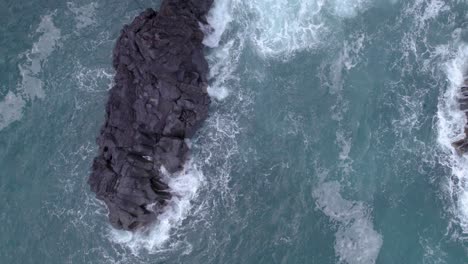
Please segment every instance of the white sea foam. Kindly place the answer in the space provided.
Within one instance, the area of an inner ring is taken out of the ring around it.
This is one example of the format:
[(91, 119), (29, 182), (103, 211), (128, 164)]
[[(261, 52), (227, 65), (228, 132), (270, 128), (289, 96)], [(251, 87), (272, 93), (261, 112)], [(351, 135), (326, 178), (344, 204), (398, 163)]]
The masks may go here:
[(342, 17), (347, 18), (355, 17), (360, 12), (366, 8), (371, 2), (370, 0), (333, 0), (332, 2), (334, 13), (338, 16)]
[(21, 119), (23, 114), (23, 109), (25, 106), (25, 102), (22, 97), (17, 95), (10, 91), (0, 103), (0, 130), (1, 130), (8, 126), (13, 122)]
[(445, 93), (439, 99), (437, 116), (438, 142), (442, 147), (444, 151), (448, 154), (448, 159), (444, 161), (452, 170), (453, 177), (458, 183), (452, 180), (449, 182), (451, 195), (454, 199), (456, 209), (460, 223), (464, 233), (468, 235), (468, 157), (465, 155), (458, 155), (452, 145), (452, 143), (464, 137), (464, 129), (467, 120), (464, 113), (459, 109), (459, 105), (457, 100), (460, 96), (460, 88), (463, 84), (464, 80), (467, 76), (468, 66), (468, 44), (461, 44), (453, 58), (444, 65), (448, 80), (448, 86)]
[(349, 109), (349, 103), (343, 96), (344, 83), (343, 76), (344, 74), (352, 69), (362, 61), (362, 49), (364, 48), (367, 38), (365, 34), (361, 33), (358, 33), (353, 35), (348, 39), (343, 42), (343, 46), (341, 50), (337, 55), (333, 62), (328, 65), (328, 62), (323, 63), (321, 77), (324, 86), (328, 86), (330, 94), (336, 95), (336, 101), (332, 108), (332, 113), (331, 118), (339, 122), (344, 118), (344, 113)]
[(345, 19), (357, 16), (361, 12), (367, 9), (372, 2), (368, 0), (314, 0), (310, 1), (272, 0), (254, 0), (250, 1), (244, 1), (242, 10), (246, 13), (245, 19), (252, 21), (248, 27), (250, 41), (254, 44), (259, 54), (266, 57), (286, 57), (298, 51), (315, 49), (329, 42), (330, 38), (337, 29), (333, 27), (339, 26)]
[(341, 147), (341, 150), (339, 154), (339, 158), (340, 162), (339, 165), (343, 170), (344, 175), (350, 175), (350, 174), (353, 170), (352, 166), (354, 161), (350, 158), (349, 154), (351, 150), (352, 144), (352, 138), (348, 135), (346, 135), (344, 131), (341, 129), (336, 132), (336, 141), (337, 145)]
[(418, 30), (426, 30), (427, 28), (426, 26), (427, 22), (437, 17), (441, 13), (450, 9), (444, 1), (440, 0), (417, 0), (408, 7), (404, 12), (408, 15), (414, 16), (416, 24)]
[(440, 0), (431, 0), (427, 5), (422, 16), (420, 17), (420, 21), (424, 22), (427, 20), (436, 18), (441, 12), (450, 10), (449, 9), (449, 8), (444, 1)]
[(233, 73), (237, 67), (237, 66), (241, 52), (244, 46), (245, 36), (240, 32), (227, 42), (220, 46), (220, 41), (222, 36), (232, 20), (232, 14), (234, 11), (235, 6), (239, 4), (238, 0), (217, 0), (214, 2), (214, 6), (210, 11), (208, 17), (208, 21), (213, 30), (208, 34), (206, 35), (203, 43), (209, 47), (214, 48), (210, 53), (207, 59), (210, 66), (210, 73), (209, 78), (211, 82), (210, 86), (208, 88), (208, 92), (211, 97), (220, 101), (226, 98), (229, 94), (229, 90), (226, 84), (234, 79)]
[(111, 89), (113, 84), (113, 71), (110, 67), (106, 69), (101, 67), (91, 68), (82, 66), (78, 61), (76, 65), (75, 73), (73, 77), (77, 81), (78, 85), (78, 89), (89, 92), (102, 92)]
[(45, 96), (45, 92), (43, 88), (43, 83), (39, 75), (42, 71), (42, 67), (46, 60), (55, 49), (61, 36), (60, 30), (53, 24), (53, 15), (46, 15), (41, 18), (41, 21), (36, 31), (40, 36), (38, 40), (33, 45), (32, 49), (25, 53), (26, 62), (19, 65), (20, 72), (22, 77), (21, 87), (19, 89), (27, 99), (32, 99), (37, 98), (42, 100)]
[(207, 90), (209, 95), (213, 98), (214, 98), (220, 101), (226, 98), (229, 94), (228, 90), (224, 87), (220, 87), (214, 88), (213, 86), (209, 86)]
[[(316, 201), (317, 208), (330, 218), (331, 221), (337, 224), (338, 229), (335, 235), (335, 242), (334, 249), (340, 263), (355, 264), (368, 264), (375, 263), (383, 243), (382, 235), (375, 231), (373, 225), (371, 215), (371, 209), (362, 202), (346, 200), (341, 195), (340, 191), (341, 187), (338, 181), (325, 182), (327, 173), (319, 173), (318, 177), (320, 182), (317, 187), (313, 192), (313, 196)], [(332, 119), (338, 122), (338, 128), (336, 132), (336, 143), (340, 150), (338, 156), (340, 172), (345, 176), (349, 176), (353, 170), (353, 161), (350, 156), (352, 148), (352, 136), (348, 129), (344, 128), (342, 122), (349, 107), (349, 103), (343, 95), (345, 86), (344, 79), (345, 74), (362, 62), (362, 50), (365, 46), (368, 40), (366, 34), (358, 33), (350, 36), (347, 40), (343, 42), (343, 47), (334, 60), (330, 62), (326, 62), (321, 65), (321, 73), (320, 77), (322, 85), (328, 87), (330, 94), (335, 96), (336, 100), (331, 110), (332, 114)]]
[(229, 94), (229, 90), (227, 87), (228, 82), (233, 80), (234, 76), (233, 73), (235, 70), (239, 59), (240, 53), (243, 48), (243, 44), (242, 40), (231, 40), (227, 42), (227, 43), (220, 47), (217, 47), (208, 58), (208, 61), (210, 65), (210, 76), (211, 83), (208, 88), (208, 92), (210, 96), (218, 100), (222, 100), (226, 98)]
[(419, 243), (421, 247), (422, 247), (424, 251), (423, 260), (423, 264), (446, 264), (447, 253), (441, 248), (440, 242), (435, 242), (428, 238), (427, 238), (420, 236), (419, 239)]
[[(207, 171), (211, 172), (207, 177), (209, 181), (209, 197), (204, 197), (204, 204), (216, 204), (228, 207), (233, 204), (237, 196), (231, 189), (230, 184), (232, 168), (237, 165), (233, 160), (240, 154), (237, 138), (242, 129), (239, 125), (239, 119), (245, 116), (250, 110), (251, 100), (249, 89), (239, 86), (241, 79), (238, 72), (238, 65), (249, 37), (245, 17), (242, 0), (215, 0), (215, 7), (220, 9), (211, 12), (220, 17), (211, 21), (220, 21), (226, 17), (232, 17), (237, 18), (224, 25), (221, 30), (230, 32), (229, 39), (220, 41), (209, 53), (207, 57), (210, 68), (209, 80), (210, 84), (208, 91), (211, 97), (219, 101), (231, 96), (229, 103), (220, 102), (218, 107), (219, 111), (211, 113), (204, 125), (202, 140), (203, 141), (199, 157)], [(233, 207), (230, 214), (236, 211)], [(220, 31), (214, 34), (224, 34)], [(209, 208), (208, 211), (217, 209)], [(228, 9), (218, 7), (228, 7)], [(207, 215), (208, 219), (212, 216)]]
[[(336, 95), (336, 99), (335, 103), (331, 108), (332, 111), (331, 116), (332, 119), (340, 122), (343, 118), (344, 113), (348, 110), (349, 106), (349, 102), (344, 99), (343, 94), (343, 72), (345, 64), (346, 59), (346, 55), (344, 52), (340, 52), (335, 60), (329, 65), (326, 65), (329, 63), (322, 63), (321, 70), (321, 77), (324, 86), (328, 87), (330, 95)], [(326, 71), (326, 73), (323, 72)]]
[(70, 11), (75, 15), (76, 24), (76, 28), (79, 30), (83, 29), (95, 24), (96, 22), (96, 9), (98, 5), (98, 4), (94, 2), (81, 6), (77, 6), (75, 3), (71, 2), (67, 2), (67, 6)]
[(210, 11), (207, 17), (208, 22), (212, 28), (212, 32), (205, 37), (203, 44), (211, 48), (218, 47), (220, 41), (222, 36), (228, 25), (232, 20), (231, 12), (232, 8), (231, 5), (232, 0), (219, 0), (214, 2), (214, 7)]
[(363, 202), (350, 201), (343, 198), (340, 193), (340, 184), (335, 181), (318, 184), (320, 185), (313, 192), (313, 196), (316, 200), (316, 206), (334, 222), (338, 223), (338, 230), (335, 236), (336, 239), (334, 248), (340, 263), (355, 264), (370, 264), (375, 263), (380, 251), (383, 241), (382, 235), (375, 231), (373, 225), (370, 215), (370, 209)]
[(26, 102), (36, 99), (43, 99), (45, 96), (45, 92), (43, 88), (43, 83), (40, 77), (42, 70), (42, 68), (47, 59), (57, 47), (61, 36), (61, 31), (53, 24), (53, 13), (42, 17), (37, 29), (36, 30), (36, 34), (40, 34), (38, 40), (34, 42), (31, 49), (22, 55), (26, 61), (18, 66), (21, 76), (21, 82), (16, 93), (10, 90), (7, 95), (0, 104), (4, 107), (9, 106), (8, 110), (2, 111), (2, 117), (0, 123), (0, 130), (17, 120), (21, 119), (24, 107), (26, 106)]
[[(229, 95), (229, 90), (225, 84), (234, 78), (233, 74), (246, 41), (252, 43), (261, 56), (270, 57), (281, 57), (286, 58), (297, 51), (316, 48), (326, 40), (329, 32), (327, 23), (332, 22), (324, 18), (324, 13), (326, 8), (333, 10), (334, 17), (338, 20), (355, 16), (369, 6), (370, 1), (366, 0), (353, 1), (347, 0), (316, 0), (312, 1), (266, 0), (243, 1), (239, 0), (216, 0), (207, 20), (213, 29), (211, 33), (207, 34), (204, 40), (204, 44), (215, 49), (208, 58), (211, 70), (210, 75), (212, 83), (208, 89), (209, 94), (215, 99), (222, 100)], [(356, 39), (352, 39), (350, 43), (346, 44), (342, 56), (347, 70), (353, 68), (357, 62), (350, 59), (353, 53), (359, 53), (365, 40), (365, 35), (361, 34)], [(221, 37), (232, 21), (232, 17), (237, 17), (242, 31), (236, 32), (234, 37), (218, 48)]]
[(345, 41), (343, 47), (342, 56), (341, 60), (345, 68), (348, 72), (350, 70), (360, 63), (362, 59), (361, 56), (362, 51), (365, 46), (365, 42), (368, 41), (368, 37), (363, 33), (359, 33), (352, 35), (350, 39)]
[(274, 57), (292, 53), (296, 51), (316, 47), (325, 34), (327, 29), (322, 19), (321, 12), (326, 0), (302, 1), (274, 0), (251, 0), (245, 4), (250, 12), (254, 14), (254, 21), (251, 25), (250, 31), (250, 38), (260, 54), (265, 56)]
[(113, 241), (124, 244), (130, 248), (134, 254), (138, 254), (139, 250), (145, 249), (151, 253), (155, 253), (159, 251), (165, 251), (168, 247), (177, 246), (178, 242), (170, 243), (170, 238), (172, 233), (177, 231), (177, 229), (187, 217), (192, 207), (192, 201), (196, 198), (199, 189), (204, 183), (204, 176), (200, 170), (192, 162), (188, 162), (185, 166), (183, 170), (175, 175), (165, 175), (165, 179), (169, 186), (173, 196), (169, 202), (168, 206), (164, 209), (163, 213), (158, 216), (156, 223), (145, 231), (135, 232), (121, 231), (112, 229), (111, 233), (111, 237)]

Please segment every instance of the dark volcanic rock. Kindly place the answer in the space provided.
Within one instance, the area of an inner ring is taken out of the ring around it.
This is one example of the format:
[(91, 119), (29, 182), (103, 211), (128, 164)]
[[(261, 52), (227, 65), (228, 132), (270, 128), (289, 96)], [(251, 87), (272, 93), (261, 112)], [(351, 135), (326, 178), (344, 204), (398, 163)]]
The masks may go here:
[(162, 4), (159, 12), (149, 9), (140, 14), (130, 25), (124, 26), (113, 53), (113, 65), (116, 71), (115, 86), (110, 90), (106, 110), (106, 120), (97, 140), (99, 147), (99, 156), (95, 158), (92, 168), (92, 173), (88, 181), (97, 198), (105, 202), (109, 210), (109, 218), (112, 225), (117, 229), (134, 230), (153, 222), (171, 197), (169, 186), (162, 180), (161, 165), (171, 173), (181, 169), (187, 158), (189, 149), (184, 139), (192, 136), (207, 116), (210, 99), (207, 93), (207, 83), (208, 65), (204, 57), (202, 41), (204, 37), (199, 24), (206, 24), (205, 16), (214, 0), (166, 0)]
[[(466, 79), (464, 83), (460, 89), (460, 97), (458, 101), (459, 103), (460, 110), (461, 110), (466, 113), (465, 114), (468, 120), (468, 79)], [(464, 153), (468, 152), (468, 123), (466, 124), (465, 125), (465, 132), (464, 130), (465, 137), (462, 139), (452, 143), (453, 146), (460, 155), (464, 154)]]

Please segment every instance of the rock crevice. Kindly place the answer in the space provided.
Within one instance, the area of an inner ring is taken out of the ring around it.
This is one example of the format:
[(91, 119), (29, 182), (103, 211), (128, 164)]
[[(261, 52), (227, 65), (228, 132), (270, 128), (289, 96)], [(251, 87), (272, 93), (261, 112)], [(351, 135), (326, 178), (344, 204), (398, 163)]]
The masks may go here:
[(204, 57), (202, 43), (204, 35), (199, 25), (206, 24), (205, 16), (212, 5), (213, 0), (164, 0), (158, 12), (148, 9), (123, 28), (115, 46), (113, 54), (113, 66), (116, 72), (115, 84), (109, 93), (105, 121), (98, 138), (99, 154), (94, 160), (88, 183), (98, 199), (104, 201), (109, 210), (109, 220), (116, 229), (135, 230), (153, 222), (172, 197), (170, 188), (162, 179), (162, 165), (170, 174), (181, 170), (188, 156), (189, 149), (184, 139), (192, 137), (207, 115), (210, 99), (207, 93), (208, 65)]

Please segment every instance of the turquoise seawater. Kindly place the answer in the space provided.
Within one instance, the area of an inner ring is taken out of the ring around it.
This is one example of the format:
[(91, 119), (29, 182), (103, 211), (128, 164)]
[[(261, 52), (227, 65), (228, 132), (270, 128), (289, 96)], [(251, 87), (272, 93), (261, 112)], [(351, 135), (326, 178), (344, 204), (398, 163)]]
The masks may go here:
[(147, 7), (159, 8), (160, 1), (134, 0), (125, 1), (91, 0), (74, 1), (42, 0), (22, 1), (0, 0), (0, 263), (10, 264), (115, 263), (241, 263), (450, 264), (468, 264), (468, 158), (457, 156), (450, 147), (451, 142), (462, 136), (465, 117), (456, 107), (456, 94), (468, 67), (468, 1), (457, 0), (216, 0), (208, 20), (215, 31), (205, 38), (206, 53), (211, 69), (209, 93), (213, 98), (210, 116), (191, 143), (193, 154), (184, 171), (169, 181), (175, 197), (148, 234), (134, 234), (113, 230), (108, 223), (104, 205), (94, 198), (86, 182), (92, 161), (97, 151), (95, 141), (104, 118), (104, 107), (114, 74), (111, 64), (112, 48), (121, 28)]

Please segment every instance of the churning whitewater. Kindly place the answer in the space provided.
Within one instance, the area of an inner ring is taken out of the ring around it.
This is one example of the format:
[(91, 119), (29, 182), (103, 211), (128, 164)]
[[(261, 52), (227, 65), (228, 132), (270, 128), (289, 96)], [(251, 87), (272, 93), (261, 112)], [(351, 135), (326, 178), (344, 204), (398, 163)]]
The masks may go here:
[[(138, 0), (110, 2), (99, 0), (33, 1), (0, 2), (0, 107), (0, 190), (3, 199), (0, 210), (0, 259), (6, 263), (95, 263), (99, 264), (204, 263), (436, 264), (460, 264), (468, 261), (468, 156), (458, 153), (453, 143), (465, 137), (466, 113), (460, 109), (461, 89), (468, 77), (468, 1), (431, 0), (215, 0), (204, 18), (193, 25), (194, 39), (207, 62), (206, 78), (200, 85), (210, 103), (206, 118), (192, 138), (182, 140), (190, 154), (176, 172), (169, 166), (161, 166), (158, 185), (166, 191), (164, 205), (142, 229), (129, 223), (121, 229), (110, 224), (107, 204), (96, 198), (87, 183), (93, 158), (102, 154), (95, 141), (106, 121), (106, 104), (114, 87), (119, 84), (113, 77), (122, 74), (112, 67), (113, 50), (122, 33), (121, 29), (150, 7), (158, 12), (163, 1)], [(180, 72), (177, 82), (200, 80), (200, 76)], [(167, 38), (164, 34), (155, 37), (149, 32), (143, 40)], [(174, 28), (175, 35), (186, 33), (181, 25)], [(133, 157), (132, 164), (144, 165), (146, 161)], [(198, 57), (185, 65), (203, 61)], [(166, 9), (161, 15), (175, 15)], [(152, 157), (139, 155), (146, 160)]]
[(437, 126), (438, 130), (438, 142), (443, 148), (447, 156), (442, 161), (451, 168), (453, 175), (447, 183), (447, 190), (453, 202), (453, 212), (463, 231), (464, 236), (468, 236), (468, 188), (467, 184), (468, 178), (468, 160), (466, 156), (457, 152), (452, 143), (464, 138), (466, 119), (465, 113), (460, 109), (459, 100), (461, 91), (460, 89), (464, 84), (467, 78), (468, 68), (468, 44), (462, 43), (455, 43), (454, 52), (451, 59), (444, 64), (444, 70), (447, 76), (448, 83), (446, 92), (440, 97), (438, 108), (439, 110), (437, 114), (438, 120)]

